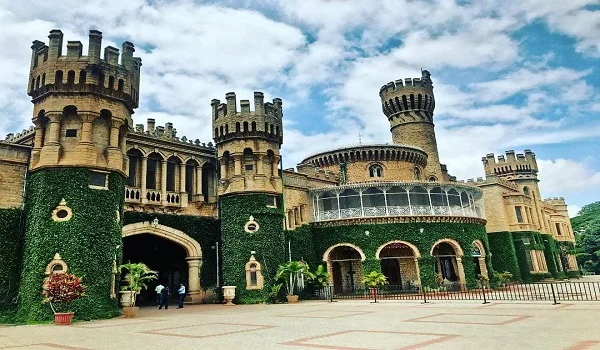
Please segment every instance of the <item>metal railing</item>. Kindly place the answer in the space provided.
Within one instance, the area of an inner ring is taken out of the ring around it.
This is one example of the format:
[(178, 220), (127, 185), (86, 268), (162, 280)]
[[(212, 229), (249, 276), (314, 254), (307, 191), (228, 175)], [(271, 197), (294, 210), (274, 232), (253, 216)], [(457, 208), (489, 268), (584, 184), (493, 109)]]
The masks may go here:
[(305, 295), (305, 299), (336, 300), (340, 299), (373, 300), (412, 300), (426, 302), (430, 300), (479, 300), (485, 303), (492, 301), (547, 301), (557, 305), (561, 302), (584, 301), (600, 301), (600, 282), (547, 282), (542, 283), (521, 283), (489, 284), (481, 285), (475, 288), (467, 288), (465, 284), (454, 283), (435, 288), (407, 285), (388, 285), (378, 288), (368, 288), (364, 286), (328, 286)]

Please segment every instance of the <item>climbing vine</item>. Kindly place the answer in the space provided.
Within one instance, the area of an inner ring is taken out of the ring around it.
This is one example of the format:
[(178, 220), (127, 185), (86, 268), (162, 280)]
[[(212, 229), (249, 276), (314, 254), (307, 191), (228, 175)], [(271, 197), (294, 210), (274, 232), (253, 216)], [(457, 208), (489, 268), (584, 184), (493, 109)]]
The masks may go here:
[[(16, 208), (4, 209), (0, 210), (0, 240), (3, 244), (0, 244), (0, 280), (0, 315), (6, 315), (11, 314), (14, 309), (19, 285), (21, 259), (22, 253), (22, 241), (24, 225), (24, 220), (21, 209)], [(0, 323), (9, 321), (11, 320), (5, 319), (0, 316)]]

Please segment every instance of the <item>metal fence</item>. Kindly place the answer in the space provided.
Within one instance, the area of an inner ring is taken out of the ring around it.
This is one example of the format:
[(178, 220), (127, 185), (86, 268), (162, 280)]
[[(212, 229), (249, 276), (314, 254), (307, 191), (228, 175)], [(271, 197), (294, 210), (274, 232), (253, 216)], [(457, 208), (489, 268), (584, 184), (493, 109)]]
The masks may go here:
[(600, 301), (600, 282), (554, 282), (552, 283), (526, 283), (488, 284), (469, 289), (463, 284), (451, 284), (435, 288), (415, 286), (388, 285), (378, 288), (369, 288), (359, 285), (338, 287), (328, 286), (323, 289), (304, 294), (306, 299), (336, 300), (343, 299), (368, 300), (374, 301), (383, 300), (412, 300), (426, 302), (430, 300), (480, 300), (486, 303), (490, 301), (548, 301), (556, 304), (566, 301)]

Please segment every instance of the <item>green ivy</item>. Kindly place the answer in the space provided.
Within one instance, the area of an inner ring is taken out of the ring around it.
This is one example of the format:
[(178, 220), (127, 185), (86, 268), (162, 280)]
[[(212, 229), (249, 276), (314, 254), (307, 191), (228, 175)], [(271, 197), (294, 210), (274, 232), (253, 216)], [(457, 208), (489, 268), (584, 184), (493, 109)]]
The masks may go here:
[(507, 271), (512, 274), (515, 281), (521, 281), (522, 279), (515, 248), (512, 233), (504, 231), (505, 232), (498, 232), (488, 233), (488, 237), (491, 251), (492, 266), (494, 267), (494, 271), (502, 272)]
[(123, 219), (123, 225), (154, 220), (158, 219), (160, 224), (176, 229), (183, 232), (199, 242), (202, 252), (202, 264), (200, 276), (201, 287), (206, 289), (216, 287), (217, 283), (216, 266), (216, 250), (212, 248), (220, 240), (219, 221), (213, 218), (188, 215), (179, 215), (139, 212), (125, 212)]
[[(381, 271), (380, 264), (375, 255), (378, 248), (382, 245), (393, 240), (402, 240), (412, 243), (418, 248), (421, 255), (419, 262), (420, 278), (423, 285), (435, 287), (435, 259), (429, 254), (434, 244), (438, 239), (449, 238), (456, 240), (462, 248), (465, 255), (462, 260), (464, 268), (466, 283), (468, 287), (476, 287), (477, 281), (474, 263), (471, 258), (472, 242), (478, 239), (482, 241), (487, 252), (490, 249), (484, 225), (476, 224), (444, 223), (399, 223), (397, 224), (369, 224), (326, 227), (312, 226), (312, 240), (314, 244), (314, 255), (321, 258), (325, 251), (333, 245), (340, 243), (350, 243), (359, 247), (366, 256), (363, 266), (364, 272)], [(490, 261), (486, 259), (488, 271), (492, 271)], [(300, 249), (293, 246), (292, 251)], [(369, 230), (369, 235), (364, 234)], [(419, 230), (423, 228), (423, 234)]]
[[(286, 244), (283, 229), (283, 209), (267, 207), (267, 200), (270, 195), (254, 193), (251, 194), (241, 194), (221, 197), (221, 222), (222, 254), (223, 260), (222, 264), (223, 284), (236, 286), (236, 301), (242, 303), (246, 302), (269, 301), (268, 293), (273, 283), (272, 279), (276, 272), (278, 266), (285, 261)], [(255, 251), (255, 258), (261, 265), (264, 282), (264, 288), (259, 291), (246, 291), (245, 266), (249, 259), (251, 251)], [(251, 215), (259, 225), (259, 230), (253, 233), (246, 232), (244, 226), (249, 220)], [(281, 204), (281, 196), (276, 202)]]
[[(15, 304), (19, 284), (24, 225), (24, 221), (23, 212), (17, 208), (0, 209), (0, 243), (0, 263), (0, 302), (0, 315), (14, 314)], [(10, 321), (8, 318), (4, 320), (0, 317), (0, 323)]]
[(548, 234), (541, 234), (544, 244), (544, 255), (548, 269), (551, 275), (556, 279), (564, 279), (566, 275), (563, 271), (560, 271), (559, 267), (560, 261), (557, 261), (560, 252), (554, 239), (552, 235)]
[[(82, 278), (87, 288), (86, 297), (77, 300), (74, 304), (75, 319), (92, 319), (113, 317), (119, 314), (117, 299), (110, 298), (113, 262), (116, 254), (117, 263), (121, 258), (121, 223), (117, 219), (117, 211), (122, 218), (124, 195), (124, 178), (118, 173), (109, 173), (107, 190), (89, 188), (90, 170), (83, 168), (40, 169), (31, 174), (26, 191), (26, 206), (27, 220), (23, 254), (22, 277), (19, 290), (18, 319), (23, 322), (32, 322), (49, 320), (53, 317), (49, 305), (43, 304), (41, 295), (45, 269), (56, 253), (60, 253), (70, 272)], [(66, 222), (54, 222), (50, 215), (64, 197), (74, 216)]]

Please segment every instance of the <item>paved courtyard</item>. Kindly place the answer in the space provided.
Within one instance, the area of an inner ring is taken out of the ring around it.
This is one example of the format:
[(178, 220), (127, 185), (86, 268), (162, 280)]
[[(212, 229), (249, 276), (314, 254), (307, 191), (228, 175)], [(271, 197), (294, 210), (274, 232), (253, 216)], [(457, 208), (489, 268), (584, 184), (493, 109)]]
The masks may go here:
[(0, 327), (0, 349), (199, 349), (344, 349), (348, 350), (383, 349), (600, 349), (600, 302), (551, 304), (547, 302), (520, 303), (516, 302), (496, 302), (484, 305), (477, 301), (432, 302), (424, 305), (418, 302), (388, 301), (372, 304), (367, 301), (341, 301), (334, 303), (322, 301), (306, 301), (296, 305), (241, 305), (230, 307), (219, 305), (203, 305), (187, 306), (183, 309), (158, 310), (144, 307), (136, 319), (116, 319), (88, 322), (79, 322), (71, 326), (35, 325)]

